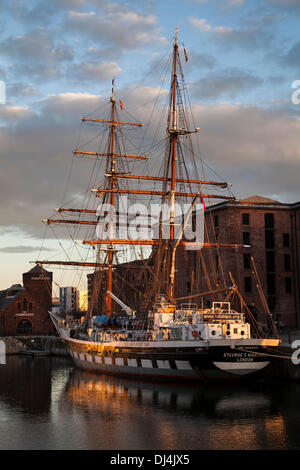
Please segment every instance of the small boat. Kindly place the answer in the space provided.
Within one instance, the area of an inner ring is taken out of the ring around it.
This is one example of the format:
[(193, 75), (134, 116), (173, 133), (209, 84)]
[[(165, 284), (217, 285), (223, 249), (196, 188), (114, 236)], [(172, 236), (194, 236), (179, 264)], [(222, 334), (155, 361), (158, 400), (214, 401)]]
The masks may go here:
[(22, 353), (20, 354), (33, 357), (39, 357), (46, 356), (49, 354), (45, 351), (41, 350), (24, 350), (20, 352)]

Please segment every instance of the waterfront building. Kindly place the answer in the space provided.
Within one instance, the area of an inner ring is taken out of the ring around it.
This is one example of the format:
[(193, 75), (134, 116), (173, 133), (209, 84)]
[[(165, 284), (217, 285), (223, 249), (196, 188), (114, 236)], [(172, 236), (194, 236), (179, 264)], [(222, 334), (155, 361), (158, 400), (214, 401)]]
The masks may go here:
[(77, 288), (72, 286), (68, 286), (66, 287), (59, 287), (59, 292), (60, 312), (73, 315), (77, 312), (78, 308)]
[[(239, 250), (235, 253), (225, 248), (221, 249), (203, 250), (203, 256), (208, 267), (208, 277), (213, 273), (215, 280), (215, 285), (221, 284), (231, 285), (228, 272), (231, 272), (246, 302), (258, 320), (262, 319), (261, 315), (262, 309), (251, 259), (253, 257), (268, 306), (276, 322), (283, 327), (300, 327), (300, 265), (299, 261), (300, 249), (300, 202), (290, 204), (259, 196), (253, 196), (237, 201), (227, 201), (208, 207), (205, 214), (208, 237), (214, 237), (219, 243), (242, 243), (250, 246)], [(205, 275), (203, 272), (203, 284)]]
[(44, 335), (53, 334), (54, 330), (52, 322), (49, 316), (49, 312), (52, 308), (52, 272), (48, 272), (39, 266), (36, 266), (29, 271), (23, 274), (23, 286), (19, 284), (15, 284), (8, 288), (0, 291), (0, 336), (11, 336), (31, 334), (34, 335)]
[[(252, 196), (245, 199), (234, 201), (227, 201), (207, 207), (205, 213), (205, 239), (221, 243), (250, 245), (248, 248), (240, 248), (235, 251), (230, 248), (212, 248), (189, 252), (189, 264), (193, 269), (198, 280), (197, 287), (187, 280), (186, 261), (178, 248), (176, 266), (177, 277), (176, 286), (176, 297), (188, 296), (201, 291), (205, 292), (233, 285), (228, 272), (233, 276), (246, 303), (258, 321), (265, 322), (265, 315), (257, 287), (257, 282), (249, 257), (253, 257), (268, 306), (277, 324), (283, 327), (300, 327), (300, 202), (290, 204), (259, 196)], [(137, 305), (141, 305), (141, 293), (147, 292), (147, 271), (142, 269), (143, 262), (139, 260), (129, 263), (124, 263), (115, 268), (116, 272), (113, 288), (114, 293), (134, 309)], [(101, 312), (103, 300), (105, 296), (105, 272), (100, 271), (88, 275), (89, 304), (93, 303), (93, 311)], [(92, 286), (96, 282), (99, 286), (98, 293)], [(136, 290), (128, 289), (128, 284), (135, 285)], [(209, 303), (212, 299), (204, 299), (204, 306)]]
[(79, 289), (81, 290), (77, 290), (76, 294), (77, 298), (77, 301), (78, 311), (82, 312), (86, 312), (88, 309), (88, 291), (86, 288), (85, 290)]

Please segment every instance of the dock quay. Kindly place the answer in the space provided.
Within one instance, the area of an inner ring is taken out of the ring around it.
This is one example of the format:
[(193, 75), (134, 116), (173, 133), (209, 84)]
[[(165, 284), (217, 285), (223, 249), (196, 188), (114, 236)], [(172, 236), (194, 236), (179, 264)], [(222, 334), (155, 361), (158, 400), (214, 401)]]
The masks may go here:
[(41, 351), (47, 355), (60, 356), (68, 356), (69, 354), (63, 342), (59, 337), (55, 336), (14, 336), (0, 337), (0, 341), (4, 341), (6, 348), (6, 355), (21, 354), (27, 351)]

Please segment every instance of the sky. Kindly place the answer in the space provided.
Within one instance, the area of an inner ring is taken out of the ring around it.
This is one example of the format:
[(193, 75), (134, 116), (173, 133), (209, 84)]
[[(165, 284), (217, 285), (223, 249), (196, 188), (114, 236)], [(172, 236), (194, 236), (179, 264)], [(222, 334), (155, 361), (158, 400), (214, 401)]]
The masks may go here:
[(179, 28), (179, 42), (181, 54), (185, 47), (188, 58), (184, 71), (195, 120), (200, 130), (200, 143), (203, 156), (231, 186), (237, 199), (257, 194), (285, 202), (300, 201), (300, 104), (291, 96), (298, 90), (292, 88), (294, 82), (300, 79), (300, 0), (131, 0), (127, 1), (83, 0), (12, 0), (0, 3), (0, 78), (6, 87), (6, 102), (0, 104), (1, 163), (0, 182), (0, 290), (22, 280), (20, 275), (32, 267), (30, 261), (49, 258), (59, 259), (59, 247), (52, 235), (46, 234), (41, 220), (48, 217), (53, 209), (82, 192), (89, 174), (86, 163), (72, 161), (72, 153), (81, 131), (80, 118), (102, 105), (111, 92), (111, 79), (115, 77), (118, 96), (133, 115), (146, 120), (149, 114), (149, 104), (161, 86), (160, 68), (164, 67), (172, 49), (175, 27)]

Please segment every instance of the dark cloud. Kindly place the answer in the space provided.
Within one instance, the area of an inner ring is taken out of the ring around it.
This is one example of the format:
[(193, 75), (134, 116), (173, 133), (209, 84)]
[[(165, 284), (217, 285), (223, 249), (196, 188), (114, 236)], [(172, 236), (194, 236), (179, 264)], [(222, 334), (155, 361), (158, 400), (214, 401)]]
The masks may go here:
[(268, 0), (268, 3), (273, 7), (275, 7), (286, 12), (299, 13), (300, 13), (300, 4), (299, 0)]
[(297, 41), (287, 52), (287, 53), (278, 57), (276, 57), (281, 65), (282, 65), (297, 69), (299, 72), (300, 68), (300, 41)]
[(239, 28), (235, 28), (219, 26), (214, 29), (214, 39), (218, 46), (224, 49), (237, 48), (241, 48), (250, 51), (255, 51), (259, 49), (265, 49), (269, 47), (272, 43), (274, 37), (272, 32), (264, 30), (265, 29), (259, 27)]
[(7, 99), (10, 100), (13, 98), (35, 98), (40, 95), (40, 92), (35, 88), (31, 85), (23, 82), (14, 82), (12, 83), (7, 83)]
[(70, 80), (79, 82), (80, 83), (91, 81), (97, 81), (108, 80), (116, 76), (120, 73), (121, 69), (116, 62), (100, 62), (96, 61), (90, 62), (86, 61), (81, 64), (76, 63), (72, 65), (68, 68), (66, 73)]
[(54, 46), (53, 38), (50, 37), (49, 33), (43, 30), (36, 30), (38, 31), (33, 31), (26, 34), (14, 37), (9, 37), (0, 43), (0, 54), (16, 60), (24, 62), (30, 59), (30, 63), (34, 62), (43, 63), (57, 63), (65, 61), (69, 61), (73, 59), (73, 52), (72, 48), (68, 47), (61, 43)]
[(7, 80), (11, 82), (15, 82), (19, 81), (20, 77), (28, 79), (27, 90), (34, 88), (33, 84), (36, 83), (50, 81), (58, 78), (62, 76), (63, 64), (73, 61), (73, 49), (64, 44), (59, 42), (56, 44), (50, 33), (41, 29), (29, 32), (23, 35), (7, 38), (0, 43), (0, 56), (10, 59), (6, 70)]
[(188, 58), (188, 62), (186, 67), (188, 68), (197, 67), (200, 69), (212, 69), (217, 66), (218, 62), (218, 60), (213, 56), (208, 54), (200, 53), (196, 53), (195, 51), (191, 51), (187, 50)]
[(260, 86), (264, 81), (260, 78), (255, 76), (251, 73), (243, 70), (234, 68), (232, 69), (224, 70), (214, 74), (211, 74), (206, 77), (199, 80), (192, 85), (192, 92), (195, 97), (203, 99), (209, 99), (213, 98), (216, 99), (220, 97), (233, 98), (237, 96), (241, 93)]
[[(0, 195), (1, 199), (0, 218), (2, 227), (19, 227), (27, 233), (39, 237), (43, 237), (44, 227), (40, 220), (49, 216), (53, 207), (59, 207), (63, 199), (67, 201), (74, 200), (71, 206), (82, 207), (84, 194), (89, 201), (90, 189), (99, 183), (105, 168), (91, 178), (94, 161), (82, 158), (74, 160), (70, 183), (64, 196), (72, 159), (71, 151), (78, 145), (78, 132), (80, 125), (80, 117), (101, 106), (98, 117), (106, 117), (103, 98), (92, 95), (70, 93), (56, 96), (51, 96), (40, 102), (32, 109), (13, 107), (5, 110), (1, 108), (2, 115), (6, 117), (10, 112), (12, 125), (0, 129), (1, 153)], [(208, 106), (198, 104), (193, 107), (195, 125), (200, 127), (200, 143), (204, 159), (233, 185), (233, 190), (238, 197), (251, 193), (266, 195), (278, 194), (278, 198), (300, 199), (298, 175), (300, 171), (300, 120), (279, 111), (229, 104)], [(128, 110), (141, 122), (147, 124), (149, 115), (153, 117), (151, 126), (144, 126), (148, 133), (144, 143), (145, 148), (151, 142), (158, 127), (161, 140), (165, 137), (165, 122), (160, 105), (154, 115), (152, 112), (153, 101), (159, 89), (144, 87), (122, 90), (121, 97), (125, 105), (124, 113)], [(99, 126), (87, 126), (81, 133), (80, 146), (102, 131)], [(159, 156), (155, 155), (146, 169), (153, 175), (158, 174), (162, 155), (161, 151)], [(98, 150), (102, 137), (102, 133), (97, 140), (83, 147), (87, 150)], [(143, 138), (142, 131), (136, 133), (136, 149)], [(138, 163), (140, 171), (144, 172), (144, 163)], [(163, 89), (162, 100), (166, 101), (166, 93)], [(91, 199), (97, 205), (96, 197)], [(134, 137), (131, 130), (130, 141)], [(68, 233), (64, 230), (64, 237)]]

